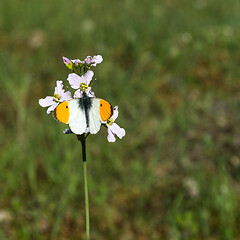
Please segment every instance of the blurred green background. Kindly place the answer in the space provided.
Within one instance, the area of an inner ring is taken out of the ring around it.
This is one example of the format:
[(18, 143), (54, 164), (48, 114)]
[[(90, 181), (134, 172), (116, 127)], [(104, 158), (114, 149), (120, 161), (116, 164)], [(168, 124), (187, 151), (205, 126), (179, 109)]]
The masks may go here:
[(84, 59), (88, 55), (102, 54), (104, 61), (94, 69), (96, 80), (93, 89), (96, 95), (111, 102), (113, 106), (118, 105), (120, 113), (117, 123), (126, 129), (126, 136), (112, 144), (107, 142), (107, 132), (103, 127), (97, 135), (88, 136), (87, 149), (90, 207), (91, 239), (103, 240), (138, 240), (221, 239), (225, 240), (240, 239), (240, 86), (240, 14), (240, 3), (236, 0), (182, 0), (150, 1), (140, 0), (106, 1), (26, 0), (0, 1), (0, 185), (0, 240), (62, 240), (85, 239), (85, 219), (83, 177), (81, 157), (81, 146), (74, 135), (66, 135), (62, 133), (66, 126), (54, 120), (38, 103), (38, 99), (53, 94), (56, 80), (66, 80), (69, 72), (62, 62), (62, 56)]

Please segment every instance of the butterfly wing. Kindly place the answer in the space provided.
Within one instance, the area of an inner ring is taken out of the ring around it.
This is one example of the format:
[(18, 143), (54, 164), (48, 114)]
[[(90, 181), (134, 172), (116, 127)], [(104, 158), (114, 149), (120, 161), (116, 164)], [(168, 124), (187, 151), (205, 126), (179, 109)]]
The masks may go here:
[(68, 124), (69, 122), (70, 113), (69, 108), (69, 101), (65, 101), (61, 103), (55, 108), (54, 113), (54, 118), (59, 121), (63, 123)]
[(89, 110), (89, 130), (91, 134), (95, 134), (100, 130), (101, 124), (101, 119), (99, 111), (99, 105), (100, 99), (96, 98), (92, 98), (91, 101), (91, 106)]
[(63, 102), (58, 105), (54, 112), (54, 115), (55, 119), (63, 123), (68, 124), (69, 124), (70, 128), (74, 134), (83, 134), (85, 131), (87, 126), (86, 125), (86, 118), (85, 113), (79, 106), (79, 100), (77, 99), (71, 99), (73, 100), (65, 101)]
[(102, 99), (96, 98), (92, 98), (91, 107), (89, 111), (89, 129), (91, 134), (93, 134), (97, 133), (100, 129), (102, 121), (107, 121), (112, 115), (112, 108), (111, 104), (106, 101)]
[(86, 120), (85, 111), (79, 107), (79, 100), (77, 99), (72, 99), (74, 100), (69, 101), (69, 109), (70, 113), (69, 120), (69, 126), (73, 133), (77, 134), (81, 134), (85, 133), (85, 131), (87, 127)]
[(98, 100), (100, 100), (99, 105), (99, 111), (101, 119), (101, 121), (107, 121), (113, 114), (113, 109), (111, 104), (105, 100), (101, 99)]
[[(79, 99), (72, 99), (72, 100), (61, 102), (54, 111), (54, 115), (57, 120), (63, 123), (68, 124), (73, 133), (77, 134), (81, 134), (85, 133), (87, 127), (86, 114), (84, 108), (79, 107)], [(113, 113), (113, 109), (110, 103), (102, 99), (96, 98), (91, 98), (91, 105), (88, 111), (88, 120), (89, 118), (88, 124), (89, 130), (91, 134), (96, 134), (100, 129), (102, 122), (107, 121), (111, 117)]]

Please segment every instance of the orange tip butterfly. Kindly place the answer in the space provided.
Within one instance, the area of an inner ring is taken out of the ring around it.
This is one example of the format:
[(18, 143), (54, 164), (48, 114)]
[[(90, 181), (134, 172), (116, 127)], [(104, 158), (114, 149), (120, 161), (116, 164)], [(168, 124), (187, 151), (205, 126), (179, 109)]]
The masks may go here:
[(100, 129), (102, 122), (107, 120), (111, 117), (113, 113), (113, 109), (110, 103), (102, 99), (98, 98), (90, 98), (84, 91), (81, 98), (74, 99), (62, 102), (55, 108), (54, 115), (55, 119), (63, 123), (68, 124), (73, 133), (77, 134), (81, 134), (85, 133), (85, 132), (88, 127), (90, 134), (96, 134)]

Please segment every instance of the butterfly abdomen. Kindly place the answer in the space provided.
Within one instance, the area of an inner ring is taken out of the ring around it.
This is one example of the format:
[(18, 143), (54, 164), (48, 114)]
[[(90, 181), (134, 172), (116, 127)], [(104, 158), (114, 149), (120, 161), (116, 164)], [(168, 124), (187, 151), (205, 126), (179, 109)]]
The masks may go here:
[(87, 127), (89, 127), (89, 111), (91, 107), (92, 104), (90, 96), (89, 98), (85, 92), (83, 92), (83, 96), (80, 98), (79, 99), (79, 106), (85, 113)]

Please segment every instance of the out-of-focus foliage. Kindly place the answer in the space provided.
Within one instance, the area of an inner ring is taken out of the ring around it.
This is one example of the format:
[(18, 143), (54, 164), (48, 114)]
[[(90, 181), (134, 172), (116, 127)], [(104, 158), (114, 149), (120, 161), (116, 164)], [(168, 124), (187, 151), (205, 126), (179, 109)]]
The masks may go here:
[(128, 131), (126, 137), (113, 144), (108, 143), (106, 129), (102, 129), (97, 135), (89, 136), (87, 143), (88, 171), (90, 196), (91, 239), (147, 240), (172, 239), (216, 239), (231, 240), (240, 238), (240, 150), (240, 100), (239, 65), (240, 59), (239, 0), (183, 0), (151, 1), (139, 0), (107, 1), (25, 0), (0, 1), (0, 193), (0, 240), (24, 240), (28, 239), (45, 240), (84, 239), (85, 230), (84, 201), (81, 155), (81, 147), (75, 136), (61, 134), (66, 127), (45, 114), (45, 110), (38, 105), (38, 99), (52, 94), (56, 80), (65, 80), (69, 72), (62, 62), (61, 56), (83, 59), (87, 55), (101, 54), (105, 60), (95, 69), (96, 81), (93, 86), (95, 94), (119, 106), (120, 114), (117, 122)]

